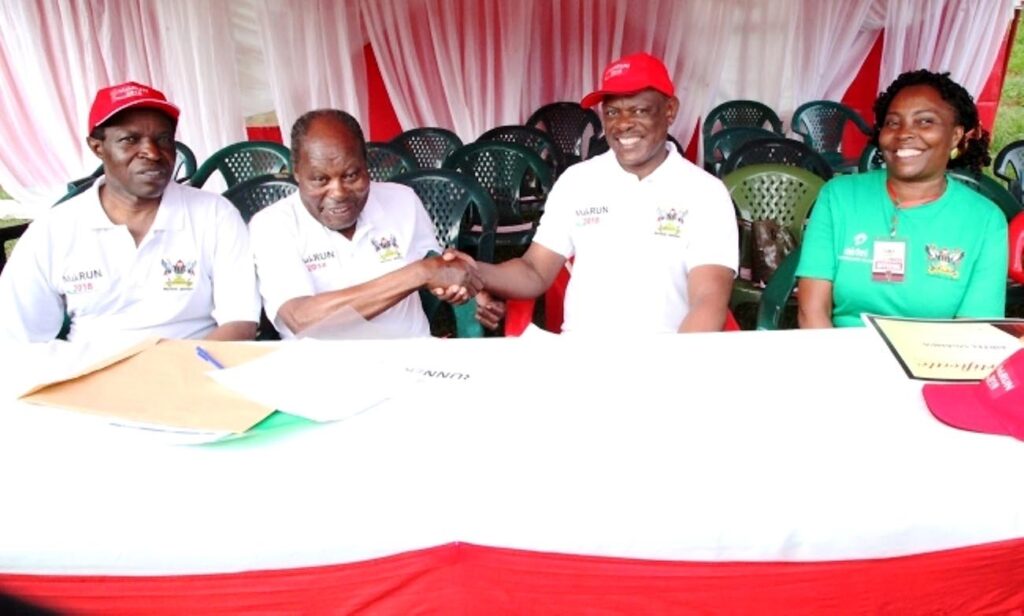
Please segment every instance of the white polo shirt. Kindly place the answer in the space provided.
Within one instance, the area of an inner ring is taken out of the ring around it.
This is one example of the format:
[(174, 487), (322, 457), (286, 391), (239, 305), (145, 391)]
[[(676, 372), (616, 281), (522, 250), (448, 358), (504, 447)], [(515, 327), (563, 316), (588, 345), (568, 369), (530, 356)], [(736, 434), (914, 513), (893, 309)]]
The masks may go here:
[(156, 336), (164, 338), (202, 338), (220, 324), (236, 321), (259, 322), (259, 302), (247, 230), (236, 208), (221, 196), (171, 182), (166, 188), (151, 227), (137, 248), (126, 225), (114, 225), (104, 211), (98, 199), (102, 178), (88, 192), (55, 207), (31, 224), (22, 236), (0, 278), (0, 338), (34, 341), (52, 340), (60, 330), (66, 312), (72, 321), (68, 340), (91, 340), (125, 336)]
[[(291, 299), (348, 288), (380, 277), (421, 259), (430, 251), (440, 252), (432, 221), (414, 191), (405, 185), (373, 182), (366, 205), (358, 217), (352, 240), (324, 226), (307, 211), (297, 192), (257, 213), (249, 223), (259, 285), (265, 311), (283, 338), (295, 336), (277, 316), (280, 306)], [(420, 337), (431, 335), (418, 292), (414, 292), (370, 321), (384, 327), (399, 336)]]
[(680, 156), (669, 143), (667, 159), (642, 181), (619, 166), (613, 151), (569, 167), (552, 189), (534, 241), (565, 257), (575, 257), (565, 299), (563, 331), (593, 333), (675, 333), (688, 312), (687, 273), (694, 267), (709, 264), (722, 265), (736, 272), (738, 265), (737, 224), (730, 196), (722, 182)]

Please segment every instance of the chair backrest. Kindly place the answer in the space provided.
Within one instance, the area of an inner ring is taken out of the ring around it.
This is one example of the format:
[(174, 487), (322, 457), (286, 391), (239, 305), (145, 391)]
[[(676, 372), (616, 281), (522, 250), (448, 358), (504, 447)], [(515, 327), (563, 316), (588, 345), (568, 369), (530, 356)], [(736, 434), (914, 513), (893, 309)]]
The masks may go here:
[(197, 169), (197, 161), (194, 153), (186, 144), (176, 141), (175, 144), (176, 154), (176, 158), (172, 174), (175, 181), (179, 183), (187, 183), (195, 173)]
[(713, 134), (721, 130), (737, 127), (764, 128), (779, 135), (783, 135), (782, 122), (777, 113), (767, 105), (758, 101), (739, 99), (724, 102), (712, 109), (705, 118), (702, 127), (702, 137), (706, 149), (708, 141)]
[(388, 143), (376, 142), (367, 142), (367, 166), (369, 175), (372, 181), (381, 182), (389, 181), (398, 176), (418, 168), (415, 160), (405, 151)]
[(723, 181), (729, 191), (741, 220), (750, 222), (761, 219), (771, 219), (788, 228), (796, 241), (800, 242), (807, 217), (820, 189), (824, 184), (824, 179), (804, 169), (783, 165), (764, 164), (743, 167), (726, 176)]
[(561, 153), (566, 165), (570, 165), (583, 159), (585, 155), (583, 143), (589, 143), (590, 138), (602, 134), (602, 125), (597, 113), (572, 101), (562, 101), (543, 105), (532, 113), (526, 122), (527, 126), (540, 129), (549, 134)]
[(1022, 262), (1022, 253), (1024, 253), (1024, 214), (1018, 214), (1010, 221), (1008, 230), (1009, 240), (1009, 276), (1015, 283), (1024, 284), (1024, 262)]
[(514, 125), (505, 125), (493, 128), (483, 133), (476, 141), (498, 141), (523, 145), (533, 150), (552, 167), (553, 177), (557, 177), (565, 167), (564, 158), (561, 151), (548, 133), (528, 126)]
[(1003, 147), (997, 155), (993, 164), (994, 175), (1005, 182), (1010, 193), (1020, 202), (1024, 202), (1024, 139), (1014, 141)]
[(104, 174), (104, 169), (101, 164), (92, 174), (78, 179), (72, 180), (67, 183), (67, 191), (54, 205), (62, 203), (88, 190), (94, 184), (96, 180)]
[(1019, 201), (1015, 199), (1011, 193), (996, 180), (982, 173), (978, 174), (966, 169), (951, 169), (947, 171), (947, 175), (963, 183), (995, 203), (1002, 210), (1008, 222), (1012, 220), (1024, 209)]
[[(494, 261), (495, 235), (497, 224), (497, 213), (493, 200), (475, 179), (457, 171), (446, 169), (413, 170), (396, 177), (394, 181), (411, 187), (422, 201), (434, 224), (437, 241), (444, 248), (462, 248), (460, 241), (461, 232), (466, 229), (471, 218), (479, 219), (482, 229), (477, 241), (476, 256), (478, 260), (490, 263)], [(468, 214), (471, 207), (475, 212), (475, 217)]]
[(799, 262), (801, 250), (799, 244), (785, 257), (767, 283), (761, 295), (756, 318), (756, 330), (774, 330), (779, 329), (781, 319), (790, 296), (796, 284), (796, 273)]
[(461, 139), (452, 131), (437, 127), (424, 127), (407, 130), (392, 139), (389, 143), (411, 156), (418, 168), (424, 169), (441, 168), (449, 155), (463, 145)]
[(859, 159), (858, 170), (862, 173), (873, 170), (885, 168), (885, 164), (878, 147), (871, 143), (867, 143), (862, 151)]
[(722, 166), (727, 159), (744, 144), (755, 139), (773, 138), (779, 135), (765, 129), (754, 127), (733, 127), (715, 132), (705, 143), (705, 169), (719, 176), (722, 175)]
[(750, 140), (741, 145), (727, 157), (721, 168), (721, 174), (726, 175), (739, 168), (756, 164), (783, 164), (804, 168), (828, 181), (833, 175), (832, 168), (825, 159), (802, 142), (782, 137), (767, 137)]
[(464, 146), (453, 153), (445, 164), (445, 168), (456, 170), (472, 177), (490, 194), (496, 206), (499, 225), (511, 225), (523, 223), (525, 219), (520, 204), (520, 190), (531, 174), (537, 181), (540, 191), (540, 208), (554, 183), (550, 168), (534, 151), (527, 147), (512, 143), (485, 141), (479, 141)]
[(11, 241), (15, 240), (20, 237), (27, 229), (29, 223), (26, 222), (4, 227), (0, 227), (0, 271), (1, 273), (6, 264), (7, 259), (6, 244)]
[(229, 145), (217, 151), (199, 166), (190, 181), (191, 186), (202, 187), (214, 172), (219, 172), (224, 179), (227, 189), (243, 181), (265, 174), (288, 173), (292, 171), (290, 152), (285, 146), (279, 143), (266, 141), (246, 141)]
[(872, 130), (868, 124), (857, 112), (843, 104), (835, 101), (820, 100), (805, 103), (795, 110), (791, 123), (792, 130), (803, 137), (804, 142), (831, 162), (841, 160), (844, 133), (848, 124), (852, 124), (866, 136), (871, 136)]
[(294, 177), (287, 173), (267, 174), (245, 180), (229, 188), (222, 195), (233, 203), (246, 223), (260, 210), (292, 194), (298, 189), (298, 185)]

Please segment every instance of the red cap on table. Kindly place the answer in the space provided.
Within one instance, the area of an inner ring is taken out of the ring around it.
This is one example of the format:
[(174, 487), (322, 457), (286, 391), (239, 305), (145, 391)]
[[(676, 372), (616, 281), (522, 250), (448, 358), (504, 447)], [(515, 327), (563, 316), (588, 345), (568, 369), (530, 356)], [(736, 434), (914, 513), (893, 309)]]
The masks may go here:
[(168, 101), (163, 93), (146, 85), (135, 82), (127, 82), (101, 89), (97, 93), (90, 111), (87, 131), (91, 134), (95, 127), (102, 124), (121, 111), (131, 108), (149, 108), (158, 110), (166, 114), (176, 121), (179, 116), (179, 109)]
[(1024, 348), (1015, 352), (998, 366), (984, 379), (975, 383), (963, 384), (926, 384), (923, 388), (923, 394), (930, 411), (941, 421), (954, 427), (977, 432), (1012, 436), (1024, 441)]

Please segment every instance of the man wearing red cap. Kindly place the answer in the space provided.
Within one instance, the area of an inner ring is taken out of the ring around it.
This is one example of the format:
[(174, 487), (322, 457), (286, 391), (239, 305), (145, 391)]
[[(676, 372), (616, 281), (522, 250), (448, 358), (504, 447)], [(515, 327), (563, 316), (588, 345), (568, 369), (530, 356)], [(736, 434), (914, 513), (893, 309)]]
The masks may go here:
[(732, 283), (738, 264), (737, 228), (730, 196), (722, 183), (679, 155), (666, 138), (678, 109), (674, 86), (663, 63), (648, 54), (640, 53), (621, 58), (605, 68), (600, 89), (585, 96), (580, 104), (587, 108), (600, 103), (603, 128), (611, 151), (566, 169), (549, 196), (537, 233), (524, 256), (498, 265), (476, 264), (485, 289), (504, 298), (532, 298), (544, 293), (568, 258), (576, 257), (565, 298), (563, 332), (597, 333), (659, 333), (721, 330), (726, 320)]
[(174, 137), (179, 111), (161, 92), (140, 83), (129, 82), (99, 90), (90, 111), (87, 144), (103, 164), (104, 174), (91, 189), (55, 208), (29, 226), (0, 277), (0, 338), (28, 341), (51, 341), (60, 331), (66, 315), (70, 318), (69, 340), (107, 339), (123, 336), (156, 336), (170, 338), (253, 339), (260, 309), (246, 227), (236, 209), (221, 196), (173, 183), (172, 172), (176, 156)]

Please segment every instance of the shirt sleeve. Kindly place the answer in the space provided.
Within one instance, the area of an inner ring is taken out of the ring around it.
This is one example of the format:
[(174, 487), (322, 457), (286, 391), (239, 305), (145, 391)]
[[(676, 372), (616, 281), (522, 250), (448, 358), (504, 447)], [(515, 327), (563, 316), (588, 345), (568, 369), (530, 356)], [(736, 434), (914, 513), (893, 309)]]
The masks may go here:
[(1002, 318), (1005, 314), (1006, 291), (1009, 253), (1007, 225), (1003, 213), (994, 210), (984, 228), (978, 251), (979, 257), (970, 275), (965, 295), (955, 316), (961, 318)]
[(282, 304), (294, 298), (316, 295), (316, 290), (302, 259), (296, 225), (278, 212), (271, 209), (266, 209), (251, 220), (249, 228), (260, 294), (263, 300), (264, 309), (271, 322), (277, 324), (277, 314)]
[(218, 325), (239, 321), (252, 322), (259, 322), (260, 305), (248, 230), (237, 209), (226, 200), (217, 203), (216, 235), (212, 269), (213, 305), (212, 316)]
[(48, 247), (49, 242), (47, 230), (41, 223), (32, 223), (20, 238), (0, 277), (0, 339), (25, 342), (43, 342), (55, 339), (63, 324), (65, 313), (65, 301), (60, 291), (53, 286), (50, 274), (52, 267), (52, 254)]
[(570, 218), (572, 211), (573, 177), (568, 169), (566, 174), (560, 177), (554, 185), (545, 202), (544, 212), (540, 218), (539, 225), (532, 241), (536, 242), (568, 259), (572, 257), (575, 253), (571, 232), (572, 228)]
[(686, 259), (687, 271), (702, 265), (719, 265), (727, 267), (732, 270), (735, 276), (738, 270), (739, 251), (738, 228), (735, 212), (728, 190), (720, 181), (715, 180), (709, 183), (704, 193), (703, 203), (691, 210), (689, 216), (693, 216), (690, 245)]
[(820, 191), (809, 221), (804, 233), (801, 245), (801, 253), (796, 275), (798, 277), (812, 278), (833, 281), (836, 273), (836, 260), (835, 237), (833, 229), (833, 203), (831, 186), (827, 183)]

